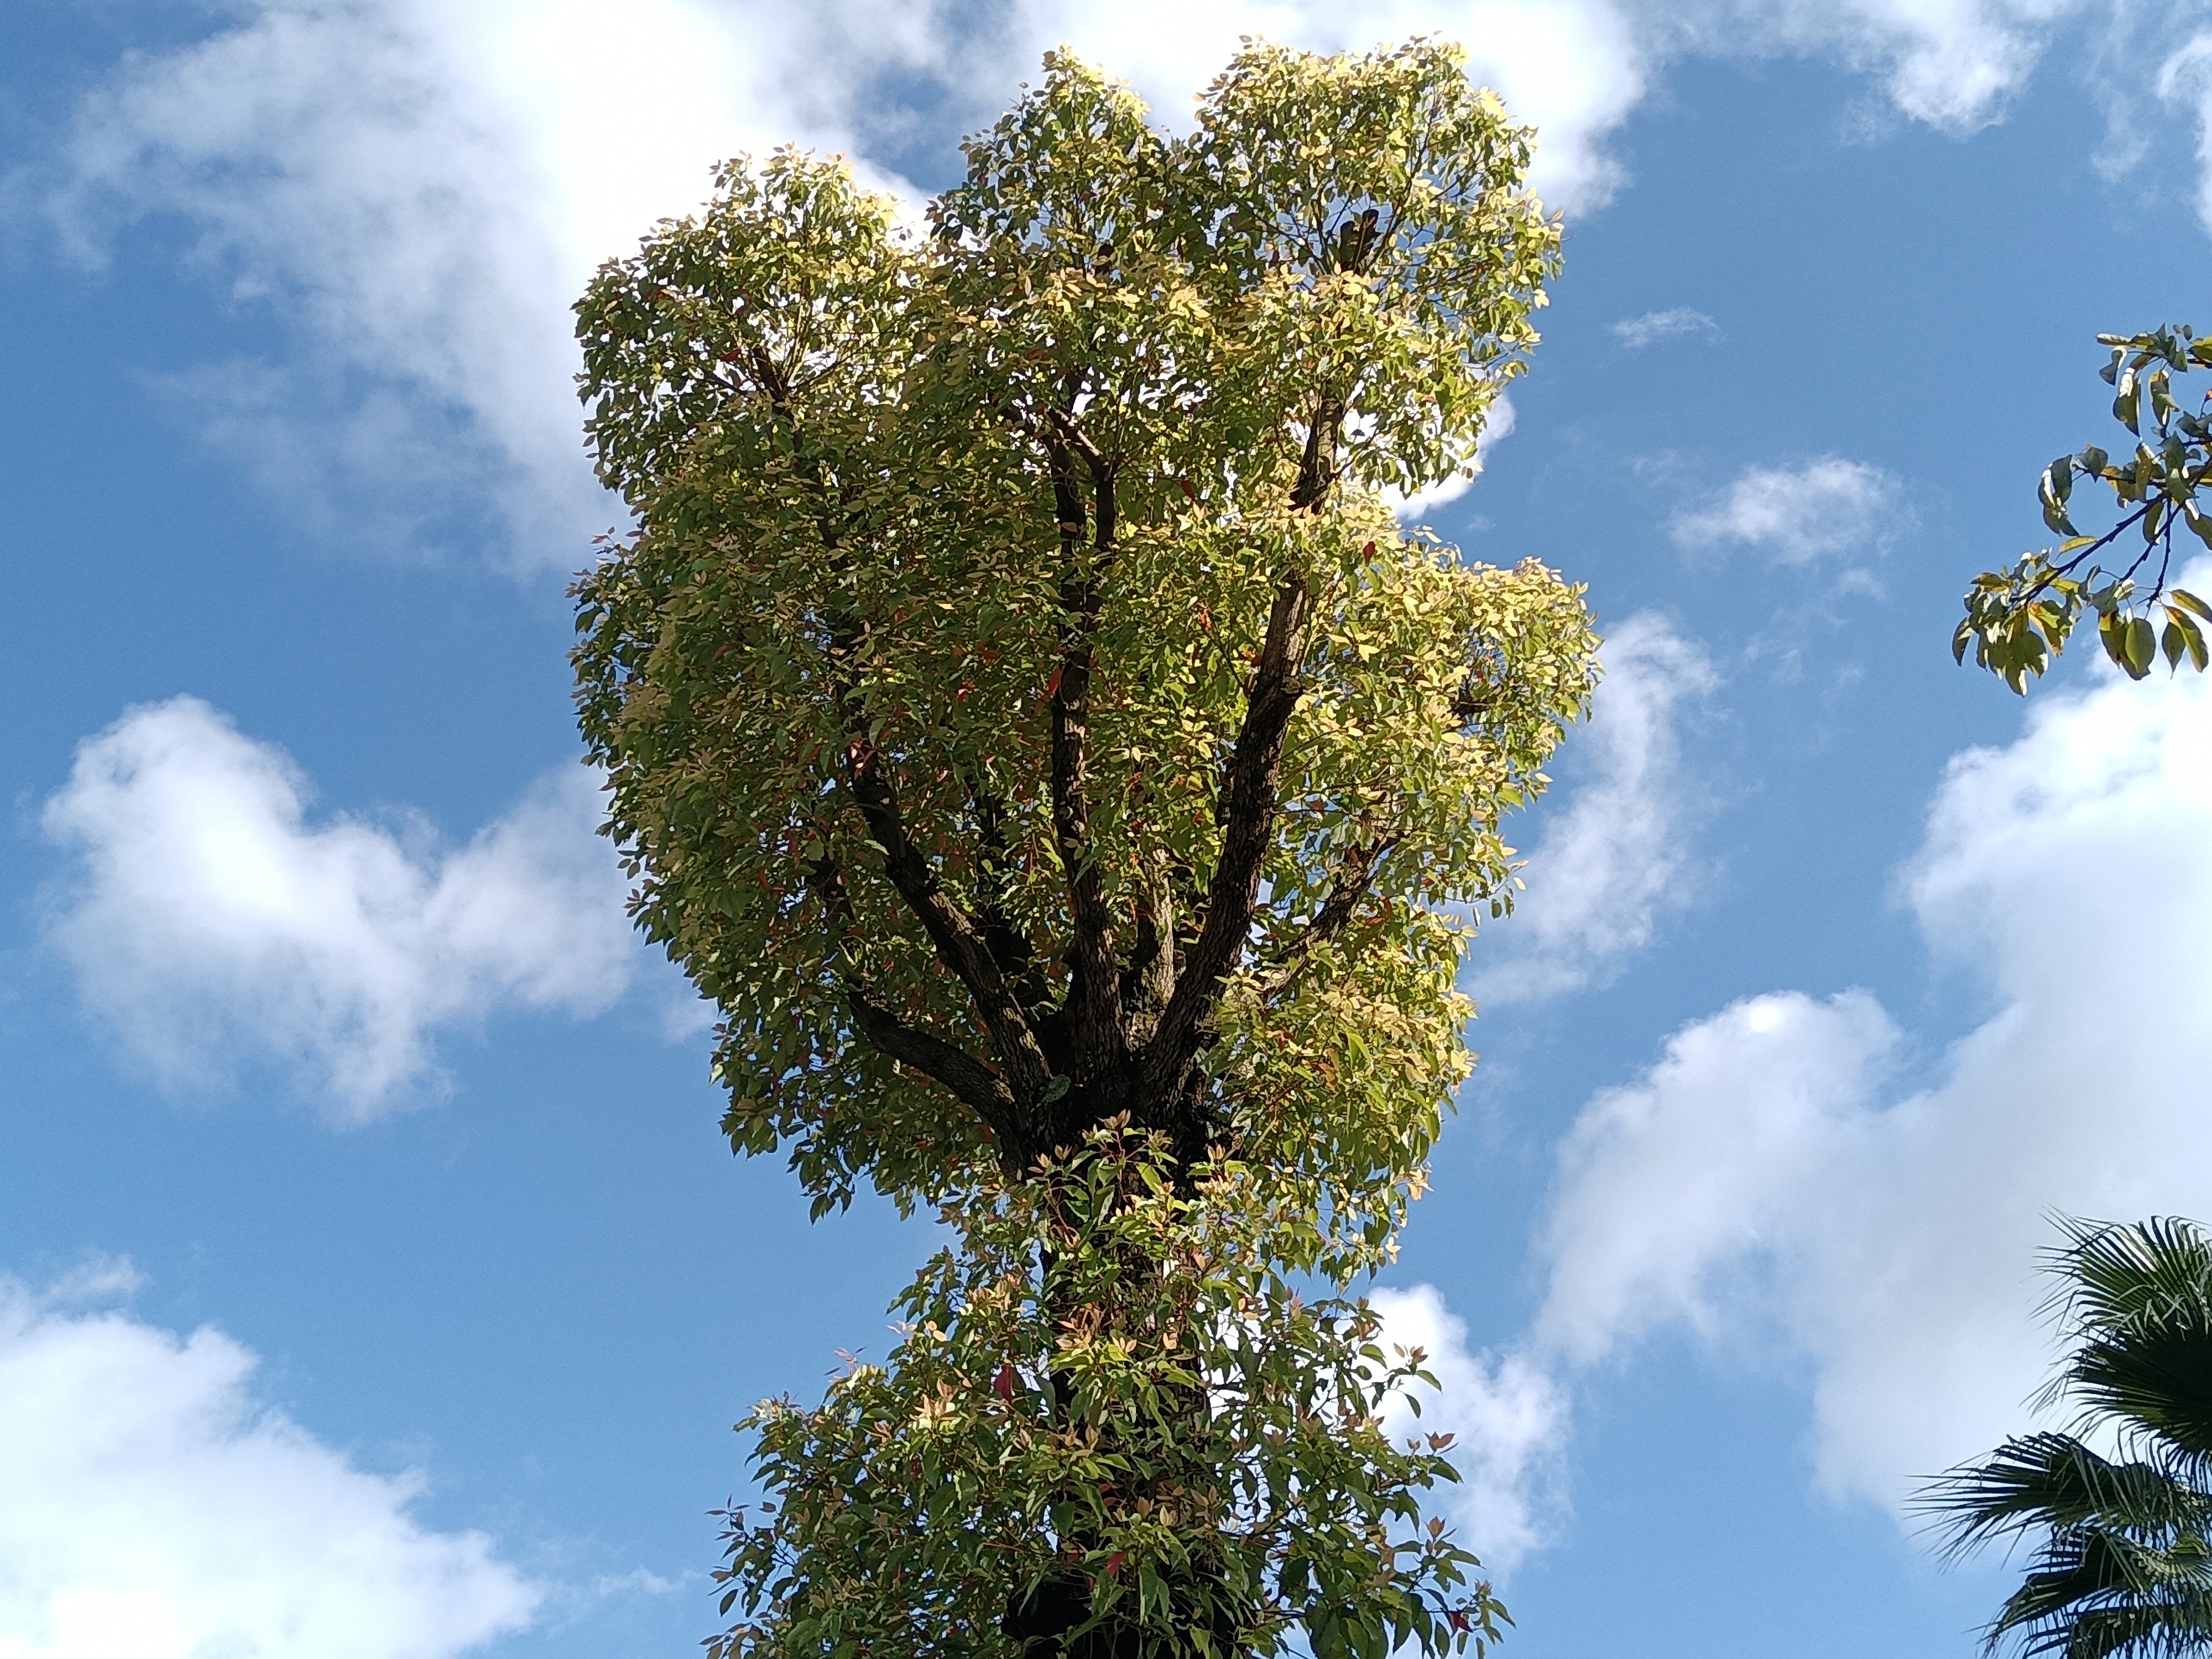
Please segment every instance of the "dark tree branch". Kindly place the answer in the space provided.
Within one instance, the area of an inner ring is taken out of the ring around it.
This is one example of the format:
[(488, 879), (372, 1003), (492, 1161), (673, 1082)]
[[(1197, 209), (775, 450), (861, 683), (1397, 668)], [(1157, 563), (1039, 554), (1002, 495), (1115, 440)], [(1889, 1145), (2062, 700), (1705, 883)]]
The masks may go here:
[(1294, 511), (1317, 511), (1324, 504), (1337, 475), (1337, 452), (1346, 409), (1341, 398), (1323, 398), (1310, 424), (1301, 459), (1299, 474), (1289, 503)]
[[(1068, 891), (1073, 935), (1069, 953), (1071, 980), (1066, 1008), (1072, 1083), (1086, 1092), (1101, 1081), (1117, 1085), (1127, 1060), (1114, 917), (1105, 896), (1089, 837), (1089, 740), (1097, 623), (1116, 533), (1114, 468), (1090, 441), (1073, 416), (1056, 411), (1047, 442), (1062, 552), (1060, 631), (1061, 655), (1051, 695), (1051, 794), (1055, 843)], [(1086, 516), (1076, 464), (1080, 459), (1090, 477), (1092, 512)], [(1084, 547), (1085, 516), (1091, 518), (1091, 546)]]
[[(862, 642), (862, 629), (854, 617), (832, 611), (829, 617), (833, 700), (846, 734), (846, 781), (871, 839), (883, 852), (883, 872), (928, 934), (938, 958), (966, 989), (1018, 1099), (1041, 1101), (1053, 1074), (1034, 1031), (974, 919), (946, 893), (933, 866), (913, 846), (905, 832), (902, 812), (857, 696), (851, 665)], [(780, 379), (771, 384), (771, 396), (795, 443), (798, 428)], [(825, 549), (836, 561), (841, 544), (837, 525), (825, 512), (820, 528)], [(801, 468), (818, 490), (827, 491), (819, 466), (803, 456)], [(765, 378), (775, 368), (764, 357), (757, 366)]]
[(879, 752), (848, 707), (847, 781), (871, 839), (883, 852), (883, 872), (927, 931), (939, 958), (966, 988), (1018, 1100), (1040, 1101), (1050, 1082), (1051, 1068), (1022, 1007), (974, 920), (946, 893), (933, 866), (910, 843), (896, 794), (884, 769)]
[[(1014, 1169), (1026, 1163), (1029, 1156), (1013, 1095), (1000, 1074), (951, 1042), (911, 1025), (871, 996), (856, 976), (842, 975), (848, 1009), (860, 1034), (883, 1056), (922, 1073), (975, 1111), (999, 1143), (1003, 1156), (1015, 1159)], [(823, 902), (839, 933), (851, 933), (858, 924), (839, 860), (826, 854), (806, 869), (806, 883)]]
[(1030, 1160), (1029, 1139), (1013, 1095), (1000, 1075), (952, 1043), (909, 1024), (867, 995), (859, 986), (848, 983), (847, 1005), (857, 1030), (878, 1053), (930, 1079), (973, 1110), (992, 1133), (1011, 1171), (1018, 1171)]
[(1191, 1060), (1204, 1042), (1224, 981), (1237, 964), (1249, 938), (1261, 870), (1271, 838), (1278, 805), (1278, 773), (1287, 727), (1302, 695), (1299, 673), (1312, 600), (1305, 577), (1293, 570), (1279, 580), (1243, 721), (1223, 779), (1223, 848), (1206, 896), (1203, 924), (1187, 954), (1173, 994), (1142, 1054), (1139, 1077), (1145, 1099), (1163, 1103), (1180, 1094)]
[(1321, 908), (1276, 957), (1262, 994), (1273, 999), (1292, 987), (1312, 951), (1342, 931), (1371, 890), (1374, 874), (1382, 858), (1395, 846), (1401, 837), (1391, 836), (1354, 850), (1333, 878), (1330, 893)]
[(1174, 993), (1177, 969), (1176, 911), (1172, 876), (1164, 851), (1155, 851), (1143, 885), (1136, 896), (1134, 939), (1131, 957), (1121, 975), (1121, 996), (1128, 1042), (1139, 1042), (1146, 1038)]
[(987, 946), (1004, 973), (1015, 982), (1018, 997), (1026, 1012), (1038, 1010), (1047, 1000), (1050, 993), (1042, 963), (1030, 938), (1008, 918), (993, 888), (1004, 877), (1012, 862), (1005, 836), (1005, 806), (997, 796), (971, 777), (966, 783), (975, 812), (978, 869), (981, 878), (975, 910)]

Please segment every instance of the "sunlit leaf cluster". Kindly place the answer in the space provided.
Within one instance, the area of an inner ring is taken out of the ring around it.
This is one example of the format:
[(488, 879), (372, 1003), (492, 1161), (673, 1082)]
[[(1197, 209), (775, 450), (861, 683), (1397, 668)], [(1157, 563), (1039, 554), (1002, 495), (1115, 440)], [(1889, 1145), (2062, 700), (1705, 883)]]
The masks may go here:
[[(2212, 517), (2197, 497), (2212, 473), (2212, 392), (2189, 410), (2174, 393), (2173, 376), (2212, 367), (2212, 343), (2180, 324), (2144, 335), (2098, 337), (2112, 355), (2101, 374), (2115, 389), (2113, 414), (2135, 440), (2131, 451), (2116, 454), (2094, 444), (2051, 462), (2038, 483), (2045, 526), (2064, 538), (2055, 549), (2030, 553), (2012, 566), (1977, 576), (1953, 641), (1954, 654), (1961, 662), (1971, 647), (1978, 662), (2022, 694), (2029, 679), (2045, 672), (2085, 613), (2096, 617), (2099, 639), (2108, 657), (2134, 679), (2144, 678), (2161, 657), (2171, 670), (2185, 660), (2201, 672), (2209, 664), (2205, 625), (2212, 623), (2212, 605), (2172, 582), (2177, 528), (2212, 550)], [(2121, 516), (2111, 528), (2094, 536), (2079, 532), (2071, 517), (2076, 481), (2097, 481), (2110, 488)], [(2116, 544), (2130, 550), (2124, 565), (2098, 562)]]

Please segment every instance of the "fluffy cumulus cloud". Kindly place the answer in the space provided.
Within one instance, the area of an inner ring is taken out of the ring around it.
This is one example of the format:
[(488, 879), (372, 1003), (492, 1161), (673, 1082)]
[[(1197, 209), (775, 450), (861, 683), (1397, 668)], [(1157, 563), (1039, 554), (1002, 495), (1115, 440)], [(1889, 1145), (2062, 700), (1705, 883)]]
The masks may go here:
[(1370, 1298), (1382, 1318), (1384, 1344), (1425, 1353), (1425, 1368), (1436, 1378), (1437, 1388), (1417, 1387), (1418, 1417), (1401, 1401), (1385, 1419), (1393, 1435), (1447, 1433), (1454, 1437), (1449, 1451), (1462, 1480), (1445, 1491), (1444, 1501), (1468, 1544), (1492, 1572), (1509, 1573), (1544, 1540), (1547, 1503), (1566, 1426), (1565, 1399), (1558, 1384), (1523, 1353), (1478, 1354), (1469, 1351), (1464, 1322), (1452, 1314), (1432, 1285), (1376, 1291)]
[(610, 847), (595, 834), (597, 782), (582, 767), (544, 781), (514, 810), (459, 848), (349, 818), (310, 822), (307, 783), (283, 752), (244, 736), (208, 704), (182, 697), (135, 709), (80, 748), (70, 779), (45, 807), (46, 831), (75, 856), (71, 878), (56, 896), (49, 936), (78, 970), (83, 999), (164, 1081), (188, 1086), (217, 1081), (240, 1057), (269, 1054), (294, 1066), (338, 1119), (362, 1119), (416, 1091), (434, 1074), (430, 1038), (436, 1027), (507, 1007), (597, 1012), (623, 994), (635, 959), (623, 909), (623, 882)]
[(1869, 994), (1756, 996), (1682, 1030), (1644, 1075), (1592, 1101), (1566, 1146), (1548, 1243), (1550, 1286), (1535, 1346), (1556, 1363), (1587, 1363), (1657, 1329), (1688, 1327), (1720, 1341), (1786, 1345), (1811, 1362), (1819, 1468), (1828, 1487), (1896, 1504), (1919, 1477), (1975, 1453), (2027, 1423), (2023, 1407), (2052, 1358), (2034, 1267), (2055, 1211), (2106, 1218), (2212, 1214), (2212, 1131), (2197, 1085), (2212, 1068), (2212, 963), (2200, 947), (2212, 908), (2212, 687), (2193, 676), (2039, 698), (2026, 733), (2010, 747), (1961, 754), (1945, 776), (1903, 888), (1936, 952), (1994, 992), (1994, 1012), (1940, 1058), (1919, 1054)]
[(1748, 467), (1713, 500), (1675, 514), (1669, 529), (1678, 545), (1692, 550), (1738, 544), (1764, 549), (1779, 564), (1806, 564), (1828, 557), (1875, 550), (1885, 541), (1900, 511), (1899, 481), (1879, 467), (1836, 457), (1824, 457), (1795, 467)]
[(1522, 876), (1528, 888), (1510, 920), (1496, 925), (1479, 950), (1470, 992), (1483, 1006), (1538, 1000), (1606, 981), (1653, 939), (1662, 918), (1696, 891), (1692, 842), (1709, 797), (1684, 770), (1681, 738), (1684, 723), (1717, 686), (1717, 677), (1704, 651), (1653, 612), (1632, 616), (1610, 632), (1601, 652), (1605, 669), (1588, 732), (1577, 739), (1577, 767), (1589, 769), (1550, 806)]
[[(195, 264), (241, 301), (267, 307), (289, 328), (292, 344), (276, 357), (204, 363), (166, 386), (187, 418), (313, 519), (416, 541), (456, 505), (493, 514), (519, 565), (572, 568), (617, 510), (592, 481), (578, 445), (568, 304), (595, 264), (629, 247), (655, 219), (699, 202), (714, 159), (787, 141), (854, 153), (878, 182), (898, 184), (878, 161), (983, 118), (1062, 40), (1132, 78), (1172, 123), (1247, 33), (1335, 50), (1438, 32), (1468, 43), (1471, 69), (1541, 133), (1535, 181), (1548, 202), (1577, 214), (1597, 208), (1626, 181), (1607, 144), (1672, 59), (1688, 54), (1818, 52), (1879, 75), (1897, 108), (1960, 131), (1991, 118), (2041, 53), (2063, 0), (1863, 0), (1819, 6), (1788, 0), (1661, 6), (1641, 0), (1135, 0), (1113, 6), (1022, 0), (1000, 9), (850, 0), (793, 9), (750, 0), (249, 0), (197, 43), (128, 56), (85, 100), (43, 198), (64, 238), (93, 259), (114, 248), (120, 224), (149, 216), (182, 227)], [(2202, 81), (2184, 52), (2166, 79), (2171, 97), (2187, 100)]]
[(1672, 340), (1695, 337), (1711, 340), (1717, 338), (1719, 331), (1712, 318), (1690, 307), (1681, 307), (1649, 312), (1635, 318), (1619, 320), (1608, 325), (1609, 330), (1626, 349), (1633, 351)]
[(368, 1474), (252, 1395), (253, 1354), (211, 1328), (183, 1337), (119, 1313), (76, 1311), (0, 1281), (0, 1654), (9, 1659), (76, 1659), (123, 1653), (157, 1659), (445, 1659), (527, 1625), (541, 1595), (477, 1533), (440, 1533), (411, 1515), (421, 1478)]

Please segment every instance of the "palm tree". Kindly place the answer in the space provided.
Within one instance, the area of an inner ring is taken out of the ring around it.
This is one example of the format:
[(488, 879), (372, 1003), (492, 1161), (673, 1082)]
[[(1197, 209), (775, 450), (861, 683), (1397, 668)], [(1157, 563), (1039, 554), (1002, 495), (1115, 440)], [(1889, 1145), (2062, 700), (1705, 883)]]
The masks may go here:
[(2042, 1432), (2010, 1439), (1984, 1460), (1959, 1466), (1929, 1484), (1917, 1500), (1960, 1554), (1996, 1540), (2042, 1534), (2026, 1579), (1988, 1627), (1988, 1649), (2017, 1638), (2023, 1653), (2077, 1659), (2132, 1659), (2212, 1654), (2212, 1237), (2194, 1223), (2171, 1218), (2125, 1225), (2063, 1220), (2070, 1242), (2051, 1253), (2047, 1265), (2063, 1281), (2050, 1306), (2072, 1349), (2038, 1403), (2078, 1405), (2071, 1433)]

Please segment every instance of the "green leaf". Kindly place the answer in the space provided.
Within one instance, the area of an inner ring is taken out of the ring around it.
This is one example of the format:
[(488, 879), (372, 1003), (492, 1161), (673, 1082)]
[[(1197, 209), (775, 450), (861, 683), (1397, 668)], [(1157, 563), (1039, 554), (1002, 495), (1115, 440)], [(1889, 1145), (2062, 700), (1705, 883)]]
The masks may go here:
[(2132, 678), (2141, 679), (2148, 675), (2154, 661), (2155, 644), (2154, 628), (2148, 618), (2142, 616), (2129, 616), (2123, 629), (2124, 653), (2122, 665)]
[(2183, 646), (2196, 669), (2201, 672), (2207, 667), (2207, 643), (2197, 618), (2176, 605), (2169, 603), (2166, 608), (2168, 619), (2167, 629), (2169, 633), (2179, 632)]
[(2120, 374), (2117, 382), (2118, 392), (2112, 405), (2112, 416), (2140, 437), (2139, 412), (2139, 398), (2136, 374), (2133, 368), (2129, 368)]
[(2171, 421), (2179, 408), (2171, 393), (2167, 371), (2161, 369), (2149, 376), (2148, 386), (2148, 395), (2154, 420), (2162, 427)]
[(2100, 641), (2110, 659), (2117, 665), (2126, 669), (2125, 613), (2115, 608), (2100, 610), (2098, 629)]
[(2072, 457), (2065, 456), (2053, 461), (2042, 476), (2038, 490), (2046, 526), (2057, 532), (2069, 537), (2079, 535), (2065, 512), (2065, 504), (2070, 495), (2072, 478)]

